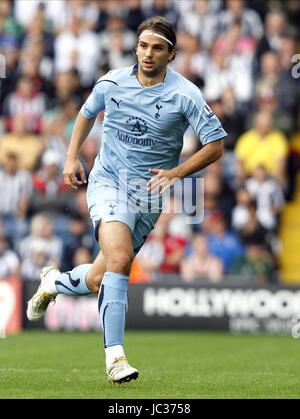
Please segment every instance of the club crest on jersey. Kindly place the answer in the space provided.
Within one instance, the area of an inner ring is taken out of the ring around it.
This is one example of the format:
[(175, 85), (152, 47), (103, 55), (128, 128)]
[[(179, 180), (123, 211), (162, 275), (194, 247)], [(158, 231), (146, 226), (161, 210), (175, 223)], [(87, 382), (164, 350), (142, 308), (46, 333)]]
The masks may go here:
[(115, 213), (115, 209), (116, 205), (112, 204), (109, 204), (110, 210), (109, 214), (112, 215), (116, 214)]
[(159, 119), (161, 115), (160, 116), (160, 112), (159, 114), (161, 107), (162, 109), (162, 105), (158, 104), (156, 104), (157, 113), (155, 114), (155, 118), (158, 119)]
[(208, 118), (212, 118), (215, 114), (214, 113), (208, 105), (206, 104), (204, 108), (204, 111), (206, 115)]

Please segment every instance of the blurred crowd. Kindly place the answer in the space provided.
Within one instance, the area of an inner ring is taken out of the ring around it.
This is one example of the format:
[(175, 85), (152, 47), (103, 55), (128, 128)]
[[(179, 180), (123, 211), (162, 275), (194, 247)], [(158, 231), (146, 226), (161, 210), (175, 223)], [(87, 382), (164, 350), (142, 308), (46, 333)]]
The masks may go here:
[[(38, 279), (41, 266), (55, 264), (62, 270), (71, 270), (76, 264), (91, 263), (98, 250), (87, 208), (85, 190), (71, 191), (64, 185), (62, 174), (64, 158), (76, 116), (98, 78), (111, 69), (132, 65), (135, 61), (136, 29), (145, 18), (157, 15), (165, 16), (177, 28), (178, 42), (176, 59), (169, 65), (202, 89), (211, 108), (219, 118), (228, 134), (224, 158), (193, 177), (204, 178), (204, 182), (191, 189), (191, 198), (195, 193), (202, 197), (204, 221), (194, 224), (185, 223), (185, 215), (175, 211), (162, 214), (155, 229), (136, 258), (132, 269), (131, 282), (151, 282), (160, 274), (180, 274), (183, 281), (191, 282), (203, 278), (214, 282), (225, 281), (228, 276), (258, 283), (279, 282), (277, 255), (281, 245), (278, 235), (281, 212), (286, 202), (294, 198), (296, 175), (300, 169), (300, 84), (297, 71), (297, 53), (299, 45), (300, 0), (182, 0), (0, 0), (0, 277), (18, 274), (25, 279)], [(88, 175), (101, 145), (101, 114), (81, 151), (81, 158)], [(199, 143), (192, 130), (187, 130), (180, 161), (186, 159), (199, 149)], [(175, 193), (170, 199), (172, 208), (176, 208), (178, 198)]]

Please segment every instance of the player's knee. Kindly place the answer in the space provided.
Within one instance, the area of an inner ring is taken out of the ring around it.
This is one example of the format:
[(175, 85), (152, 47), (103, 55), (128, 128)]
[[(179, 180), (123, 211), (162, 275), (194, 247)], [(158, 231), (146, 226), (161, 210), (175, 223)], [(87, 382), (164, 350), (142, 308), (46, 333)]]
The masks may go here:
[(121, 273), (125, 275), (129, 275), (133, 258), (134, 256), (130, 254), (126, 253), (118, 252), (118, 253), (114, 255), (110, 255), (108, 258), (106, 266), (107, 266), (107, 271), (112, 272), (116, 272)]
[(99, 274), (95, 275), (88, 275), (86, 279), (86, 282), (88, 287), (91, 292), (97, 294), (99, 291), (102, 279), (103, 279), (103, 275), (102, 274)]

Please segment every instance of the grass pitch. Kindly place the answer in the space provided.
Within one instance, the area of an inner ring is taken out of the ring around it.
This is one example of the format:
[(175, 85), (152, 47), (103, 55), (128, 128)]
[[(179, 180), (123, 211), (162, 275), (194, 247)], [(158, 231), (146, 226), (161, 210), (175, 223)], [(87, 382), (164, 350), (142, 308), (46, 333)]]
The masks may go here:
[(113, 386), (107, 382), (104, 372), (104, 354), (102, 340), (98, 333), (71, 333), (25, 332), (19, 335), (0, 339), (0, 398), (89, 398), (112, 399), (189, 399), (212, 398), (300, 398), (300, 341), (288, 336), (266, 336), (232, 335), (224, 333), (176, 332), (137, 332), (128, 331), (125, 337), (125, 349), (130, 362), (140, 370), (140, 377), (137, 381)]

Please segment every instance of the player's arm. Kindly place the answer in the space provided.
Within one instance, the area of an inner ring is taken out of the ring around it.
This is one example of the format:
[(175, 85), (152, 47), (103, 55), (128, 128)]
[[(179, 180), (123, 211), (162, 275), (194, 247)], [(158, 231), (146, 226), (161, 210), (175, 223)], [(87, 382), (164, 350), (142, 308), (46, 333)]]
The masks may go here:
[[(78, 189), (78, 186), (83, 184), (87, 182), (83, 166), (79, 159), (79, 151), (81, 146), (84, 142), (94, 124), (96, 118), (88, 118), (84, 117), (80, 112), (76, 119), (71, 138), (66, 157), (63, 174), (65, 184), (73, 188), (74, 189)], [(78, 180), (76, 174), (80, 175)]]
[(196, 153), (188, 159), (183, 163), (175, 168), (176, 173), (178, 178), (183, 178), (199, 171), (203, 169), (223, 156), (223, 144), (222, 140), (215, 140), (205, 145)]
[[(88, 136), (90, 131), (93, 126), (97, 116), (105, 107), (104, 92), (104, 83), (96, 83), (96, 84), (92, 92), (82, 107), (76, 119), (68, 149), (64, 169), (64, 180), (66, 184), (74, 189), (78, 189), (79, 186), (86, 182), (86, 178), (83, 167), (79, 159), (79, 151), (81, 146)], [(78, 180), (76, 174), (80, 175)]]
[(197, 172), (203, 169), (221, 157), (223, 153), (223, 147), (222, 140), (216, 140), (209, 143), (204, 146), (196, 153), (188, 159), (183, 163), (169, 170), (157, 169), (149, 169), (149, 171), (155, 175), (148, 183), (148, 190), (154, 190), (161, 187), (161, 194), (166, 190), (178, 180)]
[(201, 149), (182, 164), (170, 170), (149, 169), (149, 171), (155, 175), (148, 183), (148, 190), (152, 190), (161, 187), (161, 194), (170, 187), (175, 181), (203, 169), (221, 157), (223, 153), (223, 145), (221, 140), (227, 136), (218, 119), (208, 106), (200, 90), (194, 86), (191, 89), (189, 85), (189, 95), (182, 96), (182, 112), (187, 121), (192, 127), (202, 145)]

